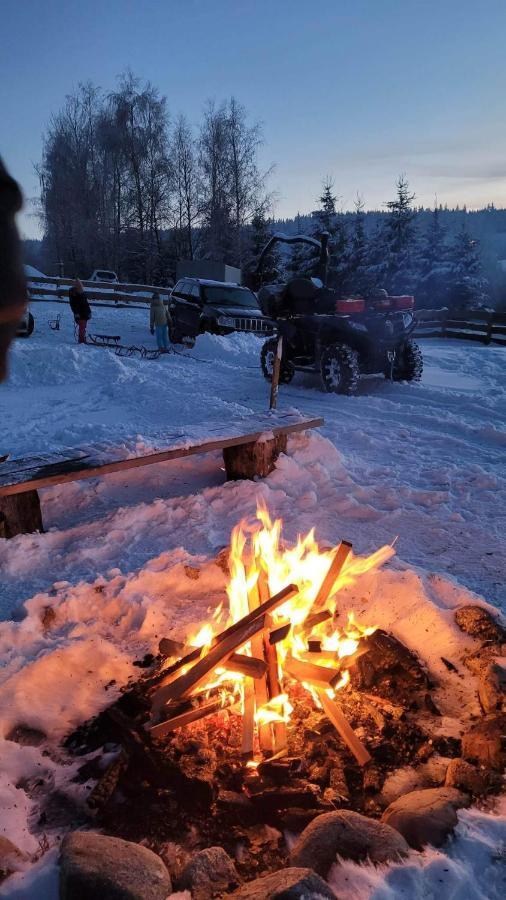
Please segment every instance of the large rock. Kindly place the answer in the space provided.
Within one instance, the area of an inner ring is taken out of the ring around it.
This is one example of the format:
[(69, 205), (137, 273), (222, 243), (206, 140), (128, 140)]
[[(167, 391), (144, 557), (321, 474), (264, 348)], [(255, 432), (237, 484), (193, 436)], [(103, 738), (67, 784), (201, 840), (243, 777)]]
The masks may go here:
[(417, 656), (391, 634), (379, 629), (367, 638), (367, 644), (368, 652), (359, 658), (350, 670), (353, 685), (361, 689), (381, 685), (385, 678), (389, 685), (394, 678), (398, 696), (403, 697), (419, 689), (426, 689), (430, 684), (428, 676)]
[(357, 861), (368, 858), (374, 863), (384, 863), (407, 853), (409, 849), (403, 837), (391, 827), (352, 811), (346, 810), (338, 810), (333, 812), (325, 813), (314, 819), (303, 831), (291, 852), (290, 861), (293, 866), (311, 867), (325, 878), (336, 859), (336, 855)]
[(27, 861), (26, 855), (11, 841), (7, 837), (0, 835), (0, 883), (11, 874), (22, 869)]
[(170, 875), (161, 859), (154, 853), (143, 846), (117, 838), (89, 832), (73, 832), (65, 837), (62, 843), (60, 857), (60, 900), (126, 900), (165, 900), (172, 890)]
[(226, 895), (237, 900), (313, 900), (336, 900), (336, 896), (328, 884), (309, 868), (290, 867), (263, 876), (244, 885), (232, 894)]
[(485, 793), (488, 785), (488, 779), (485, 773), (481, 772), (478, 768), (465, 760), (460, 758), (454, 758), (449, 763), (446, 773), (445, 782), (446, 786), (456, 788), (477, 795)]
[(490, 662), (482, 671), (479, 678), (478, 692), (481, 705), (485, 713), (490, 713), (506, 711), (506, 658), (497, 658)]
[(418, 850), (427, 844), (440, 847), (457, 824), (457, 818), (456, 809), (469, 804), (469, 797), (454, 788), (444, 787), (437, 788), (413, 791), (401, 797), (392, 803), (383, 813), (382, 821), (396, 829), (405, 839), (410, 846)]
[(461, 630), (473, 637), (488, 641), (492, 641), (500, 643), (506, 641), (506, 630), (484, 607), (473, 605), (469, 605), (458, 608), (455, 613), (455, 620)]
[(216, 894), (233, 888), (240, 884), (241, 879), (232, 860), (221, 846), (203, 849), (194, 855), (183, 871), (180, 881), (180, 886), (191, 891), (192, 900), (208, 900)]
[(506, 714), (495, 714), (482, 719), (475, 724), (462, 738), (462, 755), (466, 760), (480, 764), (493, 769), (502, 770), (506, 764)]

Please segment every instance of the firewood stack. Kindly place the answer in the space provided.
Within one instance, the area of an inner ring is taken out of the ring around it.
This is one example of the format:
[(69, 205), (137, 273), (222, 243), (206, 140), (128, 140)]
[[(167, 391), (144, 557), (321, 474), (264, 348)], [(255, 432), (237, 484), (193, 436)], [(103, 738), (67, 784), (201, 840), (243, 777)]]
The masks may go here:
[[(242, 715), (242, 753), (245, 758), (259, 762), (263, 759), (283, 757), (287, 752), (287, 721), (283, 711), (288, 698), (282, 687), (286, 677), (307, 687), (361, 767), (371, 760), (369, 753), (351, 727), (334, 696), (335, 690), (347, 683), (347, 671), (367, 649), (367, 637), (362, 640), (358, 650), (340, 658), (337, 652), (324, 649), (315, 629), (333, 617), (326, 605), (352, 548), (348, 542), (343, 541), (336, 550), (310, 610), (303, 622), (294, 626), (291, 621), (275, 622), (273, 613), (299, 594), (299, 588), (293, 583), (270, 597), (266, 574), (259, 564), (258, 577), (248, 589), (249, 613), (214, 637), (207, 647), (187, 647), (168, 640), (162, 649), (177, 660), (160, 674), (151, 697), (151, 718), (147, 726), (150, 737), (160, 740), (175, 731), (226, 708)], [(278, 646), (286, 642), (291, 648), (279, 655)], [(221, 670), (219, 679), (213, 683), (217, 670)], [(241, 682), (233, 681), (236, 675), (241, 675)], [(292, 639), (297, 634), (297, 651)], [(250, 653), (239, 652), (247, 646)]]

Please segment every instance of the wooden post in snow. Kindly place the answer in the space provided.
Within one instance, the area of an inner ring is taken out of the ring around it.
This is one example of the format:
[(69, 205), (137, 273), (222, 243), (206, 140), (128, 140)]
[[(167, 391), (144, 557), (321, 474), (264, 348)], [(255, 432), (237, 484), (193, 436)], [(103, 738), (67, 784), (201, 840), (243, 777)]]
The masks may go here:
[(278, 338), (276, 354), (274, 362), (271, 386), (270, 403), (270, 409), (276, 409), (281, 365), (283, 342), (283, 337), (279, 336)]

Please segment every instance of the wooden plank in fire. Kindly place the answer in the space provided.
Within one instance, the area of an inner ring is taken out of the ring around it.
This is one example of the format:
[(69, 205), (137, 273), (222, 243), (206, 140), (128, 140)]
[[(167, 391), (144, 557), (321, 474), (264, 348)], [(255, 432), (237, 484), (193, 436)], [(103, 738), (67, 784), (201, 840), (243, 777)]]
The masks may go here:
[[(253, 678), (262, 678), (265, 674), (267, 666), (263, 659), (249, 656), (234, 652), (229, 658), (227, 662), (227, 668), (231, 671), (237, 672)], [(162, 655), (171, 656), (177, 656), (181, 659), (186, 655), (196, 649), (190, 645), (186, 645), (179, 641), (164, 638), (160, 642), (160, 650)], [(204, 646), (201, 650), (200, 657), (205, 649)]]
[(319, 611), (326, 604), (335, 584), (352, 549), (352, 544), (342, 540), (332, 560), (327, 573), (324, 578), (311, 608), (311, 614)]
[(337, 702), (328, 697), (325, 690), (317, 689), (317, 694), (325, 713), (336, 729), (344, 742), (348, 747), (355, 757), (359, 765), (363, 766), (371, 760), (371, 756), (364, 745), (356, 735)]
[(214, 699), (210, 702), (194, 708), (148, 728), (149, 734), (155, 738), (162, 738), (169, 733), (180, 727), (184, 727), (194, 722), (218, 712), (223, 709), (229, 708), (236, 703), (236, 699), (231, 693), (228, 697)]
[(273, 596), (269, 598), (256, 609), (228, 628), (214, 639), (213, 644), (197, 662), (193, 665), (189, 671), (168, 683), (162, 684), (154, 695), (152, 701), (152, 711), (154, 715), (158, 714), (165, 703), (172, 699), (186, 696), (197, 689), (207, 678), (210, 672), (221, 664), (225, 663), (233, 652), (248, 642), (252, 637), (265, 629), (268, 614), (298, 593), (297, 585), (289, 585)]
[[(258, 722), (258, 736), (260, 749), (265, 752), (272, 753), (273, 749), (273, 738), (271, 729), (269, 724)], [(256, 710), (266, 705), (269, 699), (267, 678), (266, 673), (264, 678), (254, 682), (254, 691)], [(265, 663), (265, 671), (267, 674), (268, 665), (265, 657), (264, 642), (262, 634), (260, 633), (252, 638), (251, 645), (252, 653), (263, 658)], [(250, 612), (257, 609), (260, 605), (260, 596), (257, 582), (248, 592), (248, 603)]]
[[(296, 596), (298, 589), (296, 585), (291, 584), (272, 597), (268, 598), (263, 608), (259, 607), (238, 622), (234, 623), (218, 635), (214, 636), (209, 647), (215, 647), (219, 643), (245, 626), (248, 622), (269, 612), (274, 610), (292, 597)], [(207, 651), (208, 647), (199, 647), (192, 650), (173, 665), (150, 681), (150, 685), (156, 685), (161, 688), (171, 683), (178, 670), (199, 660)]]
[(331, 668), (317, 665), (311, 662), (304, 661), (287, 654), (284, 663), (284, 669), (286, 673), (300, 682), (306, 682), (318, 688), (326, 689), (330, 688), (334, 688), (341, 678), (341, 673), (335, 668)]
[[(267, 688), (270, 700), (280, 695), (282, 691), (279, 675), (279, 669), (276, 643), (271, 643), (268, 637), (264, 635), (263, 640), (264, 652), (264, 656), (267, 663)], [(274, 739), (273, 750), (275, 754), (282, 752), (287, 746), (286, 722), (274, 722), (272, 725), (272, 731)], [(261, 604), (264, 605), (269, 595), (268, 575), (260, 565), (259, 569), (258, 588), (258, 594)], [(274, 624), (270, 615), (267, 616), (267, 628), (272, 628)]]

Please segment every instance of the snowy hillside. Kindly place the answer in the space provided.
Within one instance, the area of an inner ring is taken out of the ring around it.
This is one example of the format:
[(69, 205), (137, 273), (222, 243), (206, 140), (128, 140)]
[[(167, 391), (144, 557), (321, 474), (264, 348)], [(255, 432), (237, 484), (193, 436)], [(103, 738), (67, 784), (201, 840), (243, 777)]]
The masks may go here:
[[(72, 791), (79, 803), (81, 786), (69, 785), (74, 770), (54, 752), (46, 759), (36, 747), (21, 747), (2, 738), (18, 720), (48, 731), (54, 741), (107, 703), (120, 685), (137, 672), (131, 663), (156, 647), (161, 635), (181, 636), (219, 601), (224, 577), (212, 561), (241, 517), (254, 513), (258, 496), (285, 522), (285, 535), (291, 539), (315, 526), (317, 539), (331, 545), (346, 537), (362, 555), (395, 540), (397, 556), (387, 568), (347, 592), (346, 599), (360, 613), (374, 594), (374, 621), (391, 630), (438, 666), (439, 643), (453, 607), (476, 599), (470, 591), (506, 611), (505, 565), (506, 561), (506, 422), (505, 349), (457, 342), (424, 341), (425, 371), (422, 385), (392, 384), (377, 378), (364, 379), (357, 398), (323, 394), (316, 379), (300, 375), (280, 389), (279, 406), (326, 418), (320, 433), (293, 438), (274, 473), (262, 482), (224, 483), (221, 456), (210, 454), (40, 491), (46, 533), (0, 541), (0, 773), (0, 804), (7, 812), (9, 837), (28, 854), (38, 849), (32, 829), (38, 801), (18, 786), (43, 771), (56, 787)], [(15, 342), (9, 383), (0, 387), (1, 452), (21, 455), (104, 440), (122, 441), (137, 436), (138, 445), (156, 443), (162, 434), (177, 435), (184, 426), (267, 409), (269, 388), (258, 367), (260, 340), (250, 335), (199, 338), (194, 348), (153, 361), (117, 357), (112, 350), (74, 344), (74, 322), (66, 306), (37, 303), (33, 307), (36, 325), (32, 338)], [(384, 899), (445, 896), (470, 900), (500, 897), (505, 884), (500, 849), (506, 839), (506, 817), (474, 809), (460, 813), (456, 838), (442, 851), (413, 852), (406, 864), (379, 868), (350, 864), (336, 868), (334, 887), (339, 898)], [(121, 334), (122, 343), (153, 346), (147, 311), (95, 307), (90, 332)], [(27, 875), (0, 886), (0, 896), (54, 900), (58, 896), (54, 849)], [(181, 587), (181, 570), (188, 562), (206, 572), (207, 593), (196, 580)], [(54, 609), (55, 627), (43, 630), (40, 619), (48, 605)], [(52, 332), (47, 322), (61, 313), (61, 330)], [(407, 586), (412, 603), (405, 607), (398, 599)]]

